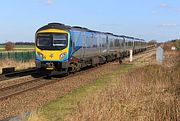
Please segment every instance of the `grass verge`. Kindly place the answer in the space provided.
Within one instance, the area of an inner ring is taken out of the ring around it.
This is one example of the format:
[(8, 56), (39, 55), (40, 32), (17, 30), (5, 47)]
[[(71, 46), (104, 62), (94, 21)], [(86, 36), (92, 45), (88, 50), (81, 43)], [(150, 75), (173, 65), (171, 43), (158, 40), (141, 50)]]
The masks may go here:
[[(30, 116), (29, 121), (34, 121), (37, 119), (38, 119), (37, 121), (39, 121), (43, 119), (43, 121), (46, 120), (58, 120), (56, 121), (64, 120), (66, 115), (67, 115), (74, 110), (79, 106), (82, 100), (86, 100), (85, 99), (93, 94), (93, 95), (98, 92), (99, 92), (105, 88), (107, 86), (108, 86), (109, 81), (115, 76), (120, 74), (126, 72), (134, 66), (132, 65), (121, 65), (118, 70), (114, 71), (113, 73), (107, 74), (100, 78), (92, 82), (85, 86), (83, 86), (73, 91), (67, 95), (63, 96), (65, 97), (60, 97), (39, 109), (36, 113), (34, 113)], [(38, 116), (39, 118), (36, 117)]]
[(77, 107), (71, 113), (66, 116), (63, 120), (70, 121), (84, 121), (88, 120), (93, 121), (130, 121), (134, 120), (141, 121), (151, 120), (164, 121), (166, 120), (171, 121), (178, 121), (180, 118), (180, 68), (176, 66), (172, 68), (166, 68), (162, 66), (158, 65), (149, 65), (147, 66), (133, 69), (130, 71), (122, 75), (118, 75), (114, 76), (110, 82), (107, 87), (100, 91), (89, 96), (83, 100), (79, 102)]
[(165, 121), (165, 120), (172, 121), (176, 121), (180, 120), (180, 67), (179, 58), (178, 54), (173, 52), (169, 53), (165, 52), (166, 57), (165, 62), (161, 65), (155, 65), (157, 64), (141, 66), (127, 65), (123, 65), (117, 70), (110, 74), (105, 75), (97, 80), (89, 84), (71, 92), (71, 93), (48, 104), (39, 109), (35, 114), (30, 117), (32, 121), (44, 121), (48, 120), (55, 121), (59, 121), (63, 120), (68, 121), (127, 121), (135, 120), (140, 121), (152, 120)]

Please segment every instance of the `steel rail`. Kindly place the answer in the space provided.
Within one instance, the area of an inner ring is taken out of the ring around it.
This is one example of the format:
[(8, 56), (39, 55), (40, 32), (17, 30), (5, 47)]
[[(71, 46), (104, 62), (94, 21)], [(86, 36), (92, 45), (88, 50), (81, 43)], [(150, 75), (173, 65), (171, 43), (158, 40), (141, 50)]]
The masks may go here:
[[(44, 86), (52, 84), (57, 82), (62, 81), (66, 79), (71, 78), (84, 73), (88, 73), (87, 72), (95, 70), (97, 68), (99, 67), (96, 67), (96, 68), (92, 68), (84, 70), (78, 72), (73, 74), (73, 73), (68, 76), (65, 76), (61, 78), (53, 78), (53, 77), (50, 79), (44, 79), (45, 76), (35, 79), (31, 80), (27, 82), (16, 84), (6, 87), (0, 89), (0, 100), (6, 99), (8, 98), (22, 93), (25, 92), (35, 89), (37, 89), (41, 87), (45, 87)], [(18, 88), (20, 88), (22, 86), (32, 84), (32, 83), (36, 83), (31, 86), (24, 86), (28, 88), (23, 88), (25, 89), (21, 88), (19, 91)], [(8, 94), (3, 94), (4, 92)], [(7, 92), (11, 92), (12, 93), (7, 93)], [(14, 92), (13, 90), (14, 88)]]
[[(43, 79), (43, 77), (41, 77), (39, 78), (33, 79), (29, 81), (16, 84), (1, 88), (0, 89), (0, 100), (6, 98), (7, 98), (14, 95), (27, 91), (31, 89), (32, 87), (27, 86), (34, 83), (36, 86), (36, 82), (37, 83)], [(25, 88), (26, 87), (28, 88)]]
[[(57, 82), (62, 81), (69, 78), (74, 77), (80, 74), (87, 73), (87, 72), (95, 70), (96, 68), (100, 68), (98, 67), (94, 68), (92, 68), (84, 70), (82, 70), (74, 74), (70, 74), (69, 76), (65, 76), (61, 78), (54, 78), (48, 79), (44, 79), (45, 76), (34, 79), (27, 82), (23, 82), (23, 83), (16, 84), (6, 87), (0, 89), (0, 100), (6, 99), (12, 96), (18, 95), (18, 94), (29, 91), (35, 89), (37, 89), (44, 86), (52, 84)], [(22, 88), (19, 90), (17, 89), (24, 86), (24, 87), (28, 87), (26, 88)], [(30, 84), (34, 84), (31, 86), (26, 86)], [(7, 93), (9, 90), (11, 93)], [(142, 55), (145, 54), (147, 53), (142, 53)], [(5, 91), (7, 94), (4, 94)], [(149, 53), (149, 51), (146, 52)], [(108, 62), (107, 64), (109, 64)]]
[(21, 77), (30, 75), (37, 72), (38, 70), (38, 69), (34, 67), (35, 68), (31, 68), (22, 70), (9, 73), (5, 74), (0, 74), (0, 81), (4, 81), (18, 77)]

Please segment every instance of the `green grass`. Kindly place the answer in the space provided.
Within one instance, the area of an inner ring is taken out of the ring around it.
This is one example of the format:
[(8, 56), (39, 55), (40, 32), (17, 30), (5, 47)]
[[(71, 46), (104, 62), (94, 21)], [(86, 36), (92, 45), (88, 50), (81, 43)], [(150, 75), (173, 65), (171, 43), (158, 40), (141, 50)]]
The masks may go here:
[(34, 48), (34, 45), (15, 45), (15, 48)]
[(108, 81), (109, 83), (112, 78), (112, 77), (120, 74), (126, 72), (134, 66), (131, 65), (122, 65), (118, 68), (120, 69), (115, 70), (113, 73), (107, 74), (103, 76), (95, 81), (85, 86), (83, 86), (66, 95), (63, 97), (58, 98), (55, 100), (44, 106), (38, 110), (38, 114), (40, 113), (43, 117), (49, 120), (62, 120), (66, 114), (70, 113), (77, 106), (78, 102), (82, 100), (87, 96), (102, 90), (103, 89), (107, 86), (108, 86)]

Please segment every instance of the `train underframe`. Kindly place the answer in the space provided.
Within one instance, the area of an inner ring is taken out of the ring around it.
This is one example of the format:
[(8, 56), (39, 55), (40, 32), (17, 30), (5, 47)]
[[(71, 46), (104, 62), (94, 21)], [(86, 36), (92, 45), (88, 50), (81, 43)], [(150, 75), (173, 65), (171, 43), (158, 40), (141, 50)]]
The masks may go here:
[[(111, 53), (111, 54), (95, 56), (92, 57), (82, 58), (80, 60), (76, 60), (78, 59), (72, 57), (69, 61), (65, 62), (39, 62), (41, 61), (36, 62), (36, 67), (39, 68), (39, 73), (44, 75), (54, 75), (65, 74), (74, 73), (80, 71), (82, 68), (91, 67), (97, 66), (102, 64), (117, 60), (120, 62), (118, 63), (122, 63), (122, 60), (130, 55), (130, 53), (129, 51), (125, 51), (120, 53), (114, 52)], [(133, 54), (137, 54), (138, 53), (146, 50), (146, 48), (141, 48), (143, 49), (135, 49), (133, 50)]]

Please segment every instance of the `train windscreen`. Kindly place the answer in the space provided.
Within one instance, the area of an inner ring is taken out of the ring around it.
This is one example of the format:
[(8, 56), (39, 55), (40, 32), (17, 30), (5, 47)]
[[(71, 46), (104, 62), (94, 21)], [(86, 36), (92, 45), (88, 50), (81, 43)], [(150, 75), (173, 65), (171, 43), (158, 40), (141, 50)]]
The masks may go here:
[(42, 33), (44, 34), (39, 34), (37, 35), (36, 44), (39, 49), (44, 50), (61, 50), (67, 47), (68, 41), (68, 35), (63, 33)]
[(67, 42), (67, 35), (65, 34), (53, 34), (53, 46), (66, 46)]

